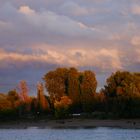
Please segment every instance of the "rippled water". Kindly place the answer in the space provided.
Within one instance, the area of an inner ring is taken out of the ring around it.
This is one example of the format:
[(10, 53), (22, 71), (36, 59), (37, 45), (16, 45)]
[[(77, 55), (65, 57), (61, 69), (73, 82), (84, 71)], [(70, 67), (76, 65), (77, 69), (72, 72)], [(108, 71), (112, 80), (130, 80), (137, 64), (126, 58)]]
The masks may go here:
[(105, 128), (101, 127), (92, 129), (47, 129), (49, 128), (41, 129), (33, 127), (31, 127), (27, 129), (0, 129), (0, 140), (140, 140), (140, 129), (128, 129), (110, 128)]

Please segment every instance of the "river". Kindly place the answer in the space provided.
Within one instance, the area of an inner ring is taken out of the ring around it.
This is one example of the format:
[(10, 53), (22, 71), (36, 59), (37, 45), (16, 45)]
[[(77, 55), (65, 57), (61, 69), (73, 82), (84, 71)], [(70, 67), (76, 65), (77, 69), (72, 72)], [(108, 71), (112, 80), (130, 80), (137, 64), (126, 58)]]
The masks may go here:
[(0, 140), (140, 140), (140, 129), (129, 129), (113, 128), (101, 127), (89, 129), (54, 129), (44, 128), (30, 127), (26, 129), (0, 129)]

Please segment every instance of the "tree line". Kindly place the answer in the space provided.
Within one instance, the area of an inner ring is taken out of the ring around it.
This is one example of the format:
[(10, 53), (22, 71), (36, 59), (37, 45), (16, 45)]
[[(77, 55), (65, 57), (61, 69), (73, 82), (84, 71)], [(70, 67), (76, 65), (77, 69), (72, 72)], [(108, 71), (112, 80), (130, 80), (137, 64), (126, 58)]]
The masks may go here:
[[(95, 117), (104, 118), (140, 118), (140, 73), (132, 73), (125, 71), (118, 71), (112, 74), (106, 81), (106, 85), (99, 91), (101, 92), (96, 92), (97, 86), (97, 82), (96, 77), (94, 72), (88, 70), (86, 71), (79, 71), (75, 68), (57, 68), (56, 70), (50, 71), (43, 76), (44, 83), (37, 83), (37, 96), (29, 96), (28, 91), (28, 87), (26, 81), (20, 81), (18, 90), (11, 90), (6, 94), (0, 94), (0, 119), (11, 118), (20, 118), (24, 116), (27, 117), (31, 116), (32, 117), (39, 117), (40, 115), (44, 115), (51, 116), (57, 118), (65, 118), (70, 117), (74, 114), (83, 114), (89, 117), (97, 118)], [(47, 90), (47, 95), (44, 94), (44, 90)]]

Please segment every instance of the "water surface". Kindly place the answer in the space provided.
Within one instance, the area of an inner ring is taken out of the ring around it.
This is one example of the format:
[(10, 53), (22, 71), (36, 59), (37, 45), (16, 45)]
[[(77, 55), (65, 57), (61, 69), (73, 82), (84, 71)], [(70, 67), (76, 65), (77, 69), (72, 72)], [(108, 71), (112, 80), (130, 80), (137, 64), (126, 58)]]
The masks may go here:
[(140, 129), (130, 129), (112, 128), (108, 128), (102, 127), (90, 129), (50, 129), (48, 128), (42, 129), (34, 127), (31, 127), (27, 129), (0, 129), (0, 140), (140, 140)]

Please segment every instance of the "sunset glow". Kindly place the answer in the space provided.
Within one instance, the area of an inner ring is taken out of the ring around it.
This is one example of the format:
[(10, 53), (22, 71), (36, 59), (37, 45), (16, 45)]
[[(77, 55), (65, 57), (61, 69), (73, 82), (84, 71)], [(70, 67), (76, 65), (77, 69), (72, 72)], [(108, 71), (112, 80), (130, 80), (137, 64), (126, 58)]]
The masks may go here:
[[(0, 78), (0, 83), (3, 84), (3, 91), (7, 91), (11, 86), (14, 88), (19, 81), (23, 79), (32, 84), (36, 83), (36, 81), (40, 81), (42, 76), (44, 73), (57, 67), (75, 67), (81, 70), (88, 69), (95, 71), (98, 81), (98, 87), (102, 87), (107, 76), (117, 70), (126, 70), (136, 72), (140, 70), (140, 0), (130, 0), (126, 1), (120, 0), (51, 0), (42, 0), (38, 1), (32, 0), (0, 0)], [(6, 85), (13, 83), (10, 87)]]

